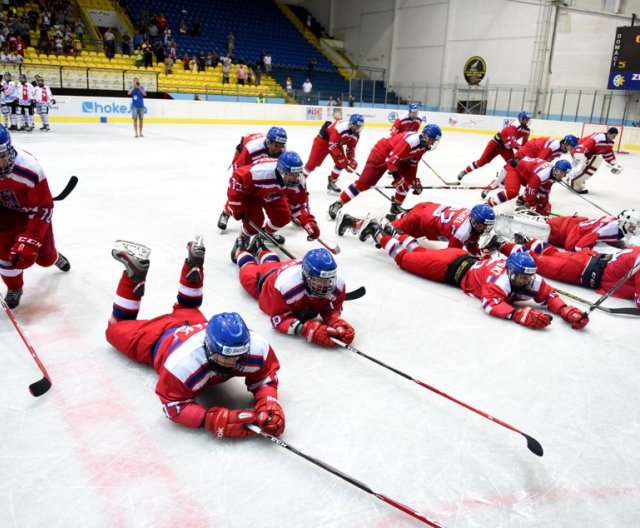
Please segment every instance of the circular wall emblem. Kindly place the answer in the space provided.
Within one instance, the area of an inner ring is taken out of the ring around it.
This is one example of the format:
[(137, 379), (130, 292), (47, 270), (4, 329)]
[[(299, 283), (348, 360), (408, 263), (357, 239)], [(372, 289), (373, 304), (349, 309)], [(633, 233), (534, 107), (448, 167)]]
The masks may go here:
[(466, 81), (469, 85), (478, 85), (482, 80), (485, 77), (487, 69), (485, 60), (479, 56), (473, 56), (467, 60), (464, 66), (463, 74)]
[(396, 120), (398, 116), (397, 112), (390, 112), (388, 115), (388, 121), (392, 123)]

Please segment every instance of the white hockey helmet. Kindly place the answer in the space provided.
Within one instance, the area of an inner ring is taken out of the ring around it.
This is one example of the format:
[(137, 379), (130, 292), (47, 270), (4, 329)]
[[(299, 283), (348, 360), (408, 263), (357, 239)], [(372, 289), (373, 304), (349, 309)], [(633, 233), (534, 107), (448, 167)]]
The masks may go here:
[(626, 239), (628, 239), (638, 233), (638, 227), (640, 224), (640, 213), (632, 209), (628, 209), (622, 211), (617, 218), (619, 223), (619, 227), (623, 234)]

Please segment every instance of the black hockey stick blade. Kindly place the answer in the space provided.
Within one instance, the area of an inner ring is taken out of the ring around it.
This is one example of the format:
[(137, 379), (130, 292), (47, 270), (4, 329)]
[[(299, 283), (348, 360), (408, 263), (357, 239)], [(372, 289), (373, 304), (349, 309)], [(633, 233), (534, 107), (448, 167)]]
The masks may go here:
[(640, 309), (632, 307), (610, 308), (601, 306), (596, 307), (608, 313), (629, 315), (640, 316)]
[(543, 449), (540, 443), (534, 438), (524, 433), (521, 433), (527, 441), (527, 446), (530, 451), (540, 457), (544, 456), (543, 455)]
[(34, 397), (38, 397), (46, 393), (51, 387), (51, 381), (47, 377), (43, 377), (43, 378), (29, 385), (29, 391)]
[(53, 197), (53, 201), (60, 201), (65, 199), (75, 188), (78, 182), (78, 177), (74, 175), (69, 180), (65, 187), (57, 196)]
[(346, 292), (345, 296), (345, 300), (348, 301), (354, 300), (358, 299), (362, 297), (366, 294), (366, 290), (364, 286), (362, 286), (352, 291)]

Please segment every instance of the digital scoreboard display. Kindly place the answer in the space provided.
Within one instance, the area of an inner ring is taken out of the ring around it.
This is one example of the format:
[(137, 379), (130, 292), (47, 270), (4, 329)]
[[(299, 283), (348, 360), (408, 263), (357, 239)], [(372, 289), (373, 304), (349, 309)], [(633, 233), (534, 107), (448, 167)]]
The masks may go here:
[(623, 90), (640, 90), (640, 26), (632, 26), (630, 27), (620, 27), (616, 29), (610, 72), (608, 82), (608, 89)]

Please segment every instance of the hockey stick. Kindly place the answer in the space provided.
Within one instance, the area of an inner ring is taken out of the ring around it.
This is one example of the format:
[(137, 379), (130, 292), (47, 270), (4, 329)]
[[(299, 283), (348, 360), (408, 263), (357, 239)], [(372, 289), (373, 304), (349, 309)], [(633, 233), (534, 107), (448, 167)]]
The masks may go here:
[(500, 420), (495, 417), (477, 409), (423, 382), (412, 377), (407, 374), (376, 359), (367, 355), (361, 351), (330, 336), (330, 338), (335, 344), (359, 355), (411, 381), (470, 410), (504, 427), (520, 434), (527, 440), (527, 446), (529, 450), (538, 456), (543, 456), (543, 449), (540, 443), (535, 439), (512, 426)]
[(48, 391), (52, 385), (48, 374), (44, 366), (39, 359), (35, 350), (28, 340), (7, 304), (2, 296), (0, 296), (0, 302), (12, 323), (28, 349), (43, 375), (43, 378), (29, 385), (29, 392), (35, 397), (39, 397)]
[(610, 213), (587, 198), (574, 189), (570, 185), (565, 182), (561, 180), (557, 181), (563, 186), (568, 189), (582, 199), (598, 209), (606, 214), (606, 215), (611, 216), (611, 213)]
[[(640, 309), (632, 307), (613, 308), (605, 307), (600, 305), (595, 307), (596, 308), (607, 313), (616, 314), (631, 315), (640, 316)], [(586, 305), (590, 306), (594, 304), (590, 301), (571, 293), (557, 288), (555, 288), (557, 292), (561, 295), (569, 298)]]
[[(445, 189), (472, 190), (490, 190), (489, 186), (471, 186), (453, 185), (431, 186), (422, 185), (421, 187), (423, 190), (438, 189)], [(396, 188), (390, 185), (391, 186), (387, 186), (375, 187), (377, 189), (392, 189)], [(415, 186), (410, 188), (415, 189)]]
[(421, 160), (437, 178), (441, 180), (445, 185), (450, 186), (457, 186), (461, 183), (457, 181), (450, 182), (445, 180), (429, 163), (422, 158), (421, 159)]
[(264, 431), (255, 424), (246, 424), (245, 427), (258, 435), (314, 464), (362, 490), (370, 494), (429, 526), (437, 528), (444, 528), (441, 524), (431, 520), (407, 506), (378, 492), (373, 491), (370, 487), (321, 460), (306, 454), (300, 451), (292, 445), (286, 443), (282, 440)]
[[(246, 217), (244, 217), (243, 220), (253, 227), (260, 235), (267, 239), (281, 250), (287, 256), (292, 259), (296, 259), (296, 257), (287, 250), (272, 237), (269, 233), (265, 231), (254, 223), (253, 221)], [(345, 297), (345, 301), (354, 300), (360, 298), (365, 295), (366, 291), (364, 287), (360, 287), (350, 292), (346, 292)], [(326, 248), (330, 251), (328, 247)]]
[[(333, 254), (339, 254), (341, 251), (341, 249), (337, 243), (325, 242), (318, 236), (317, 241)], [(297, 219), (292, 217), (292, 222), (298, 226), (302, 228), (302, 225)], [(309, 238), (307, 240), (311, 241)]]
[(75, 188), (78, 182), (77, 176), (71, 176), (65, 187), (57, 196), (53, 197), (53, 201), (60, 201), (65, 199)]

